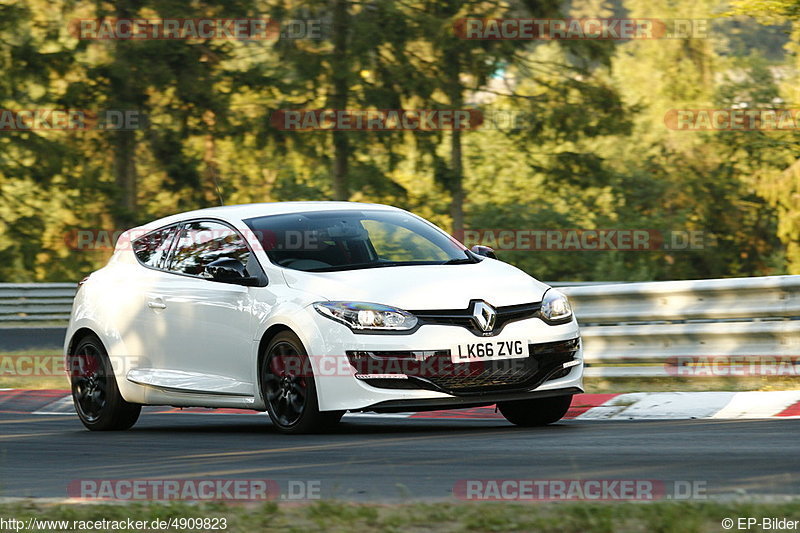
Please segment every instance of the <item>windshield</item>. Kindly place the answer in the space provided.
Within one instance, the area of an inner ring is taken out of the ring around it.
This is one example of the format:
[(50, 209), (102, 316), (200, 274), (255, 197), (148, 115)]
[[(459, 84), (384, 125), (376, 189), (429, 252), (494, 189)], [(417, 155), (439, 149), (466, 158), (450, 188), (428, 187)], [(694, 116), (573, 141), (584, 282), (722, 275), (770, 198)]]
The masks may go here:
[(262, 245), (270, 260), (277, 265), (296, 270), (319, 272), (391, 266), (472, 263), (478, 261), (461, 244), (427, 223), (407, 213), (381, 210), (347, 210), (298, 213), (251, 218), (245, 221)]

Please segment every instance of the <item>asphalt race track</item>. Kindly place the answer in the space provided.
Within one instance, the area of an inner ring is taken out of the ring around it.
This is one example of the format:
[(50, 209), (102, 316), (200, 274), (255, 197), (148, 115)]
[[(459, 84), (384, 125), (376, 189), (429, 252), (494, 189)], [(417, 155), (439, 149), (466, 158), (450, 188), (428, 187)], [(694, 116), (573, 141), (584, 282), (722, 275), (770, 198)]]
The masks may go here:
[(119, 433), (89, 433), (74, 416), (55, 416), (0, 412), (0, 497), (66, 497), (69, 483), (81, 479), (271, 479), (284, 488), (291, 481), (319, 482), (321, 497), (378, 501), (450, 499), (456, 482), (467, 479), (624, 479), (704, 481), (709, 497), (764, 495), (794, 495), (800, 493), (800, 460), (797, 453), (800, 419), (736, 420), (601, 421), (569, 420), (544, 428), (517, 428), (500, 419), (398, 419), (363, 416), (347, 417), (333, 434), (288, 436), (276, 433), (264, 415), (193, 414), (189, 413), (144, 414), (133, 430)]

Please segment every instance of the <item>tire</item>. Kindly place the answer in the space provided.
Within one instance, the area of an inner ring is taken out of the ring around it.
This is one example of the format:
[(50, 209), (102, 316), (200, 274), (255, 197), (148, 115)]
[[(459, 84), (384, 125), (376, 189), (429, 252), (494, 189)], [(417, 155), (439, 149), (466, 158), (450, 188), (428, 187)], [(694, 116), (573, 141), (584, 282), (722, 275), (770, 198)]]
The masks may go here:
[(573, 396), (567, 395), (535, 399), (504, 402), (498, 403), (498, 408), (502, 415), (510, 422), (518, 426), (531, 427), (547, 425), (561, 420), (569, 409)]
[(80, 420), (87, 429), (94, 431), (110, 431), (127, 430), (137, 422), (141, 411), (141, 405), (129, 403), (122, 398), (106, 351), (100, 340), (94, 334), (83, 338), (68, 357), (68, 369), (70, 377), (73, 401)]
[(318, 433), (329, 429), (337, 424), (345, 411), (320, 411), (313, 372), (308, 355), (299, 338), (291, 331), (284, 331), (275, 336), (268, 345), (260, 365), (259, 378), (262, 395), (265, 401), (270, 419), (280, 433), (290, 434)]

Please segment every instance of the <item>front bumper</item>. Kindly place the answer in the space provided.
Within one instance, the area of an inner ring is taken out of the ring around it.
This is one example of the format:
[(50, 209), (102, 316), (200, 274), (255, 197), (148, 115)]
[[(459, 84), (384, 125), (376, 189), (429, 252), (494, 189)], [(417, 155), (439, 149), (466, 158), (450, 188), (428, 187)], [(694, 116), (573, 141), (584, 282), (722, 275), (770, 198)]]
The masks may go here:
[(479, 398), (463, 397), (434, 398), (428, 399), (400, 400), (388, 400), (360, 410), (365, 411), (383, 413), (410, 412), (449, 409), (456, 409), (482, 407), (495, 404), (499, 402), (534, 399), (566, 395), (572, 395), (582, 393), (583, 389), (579, 387), (568, 387), (560, 389), (537, 390), (521, 393), (497, 393), (485, 394)]
[(452, 363), (450, 350), (441, 350), (422, 352), (396, 351), (388, 352), (349, 350), (347, 354), (349, 362), (356, 370), (355, 377), (368, 385), (378, 388), (408, 390), (421, 389), (442, 392), (455, 396), (469, 396), (500, 392), (519, 392), (532, 390), (546, 381), (566, 376), (580, 362), (576, 357), (580, 343), (579, 337), (570, 340), (545, 343), (529, 343), (525, 349), (528, 357), (508, 359)]
[[(320, 410), (385, 411), (436, 409), (478, 406), (502, 401), (571, 394), (583, 391), (583, 356), (576, 320), (560, 325), (549, 325), (537, 318), (516, 321), (508, 324), (495, 336), (481, 338), (463, 327), (427, 324), (410, 334), (393, 335), (355, 334), (348, 327), (310, 311), (316, 315), (313, 319), (319, 334), (305, 341), (312, 359), (335, 360), (334, 364), (315, 365), (329, 370), (315, 373)], [(489, 362), (462, 364), (450, 364), (450, 352), (454, 345), (479, 342), (486, 340), (523, 340), (528, 348), (527, 357)]]

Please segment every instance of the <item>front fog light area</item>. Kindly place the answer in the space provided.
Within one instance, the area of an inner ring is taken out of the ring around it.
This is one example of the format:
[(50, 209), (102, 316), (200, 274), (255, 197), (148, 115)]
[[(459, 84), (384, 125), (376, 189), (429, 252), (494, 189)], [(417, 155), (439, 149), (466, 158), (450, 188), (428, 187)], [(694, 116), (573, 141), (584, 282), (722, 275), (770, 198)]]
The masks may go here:
[(360, 302), (318, 302), (313, 304), (314, 308), (321, 314), (326, 317), (343, 323), (354, 330), (403, 331), (411, 330), (419, 323), (415, 316), (403, 310), (379, 304)]

